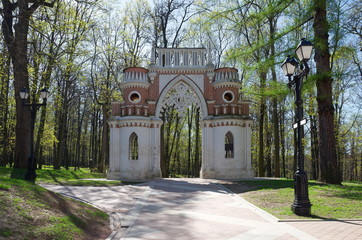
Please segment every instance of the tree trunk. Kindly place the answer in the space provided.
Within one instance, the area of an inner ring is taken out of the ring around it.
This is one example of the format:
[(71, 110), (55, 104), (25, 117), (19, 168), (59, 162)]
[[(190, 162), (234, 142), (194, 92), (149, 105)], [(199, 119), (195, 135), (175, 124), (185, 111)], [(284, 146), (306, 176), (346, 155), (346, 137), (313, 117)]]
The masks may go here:
[[(280, 133), (281, 144), (282, 162), (282, 169), (283, 175), (281, 175), (285, 178), (287, 177), (286, 172), (286, 155), (285, 138), (285, 110), (281, 108), (280, 107), (279, 113), (280, 117), (278, 118), (281, 120), (280, 123), (280, 129), (279, 127)], [(283, 101), (282, 104), (280, 105), (283, 105)]]
[(265, 131), (264, 131), (266, 136), (265, 137), (265, 157), (266, 167), (267, 177), (271, 177), (273, 176), (272, 165), (272, 133), (271, 124), (267, 123), (265, 125)]
[(29, 89), (28, 69), (27, 50), (28, 50), (27, 43), (29, 24), (29, 20), (30, 16), (26, 12), (27, 4), (23, 3), (25, 5), (19, 6), (19, 16), (18, 23), (14, 24), (15, 33), (15, 37), (13, 45), (14, 49), (9, 51), (13, 52), (12, 58), (14, 77), (14, 84), (16, 104), (16, 130), (15, 153), (15, 162), (14, 167), (21, 168), (26, 168), (28, 165), (28, 159), (30, 155), (31, 135), (31, 115), (27, 108), (22, 106), (22, 102), (19, 96), (20, 91), (25, 87), (25, 88)]
[[(51, 38), (49, 50), (49, 54), (47, 60), (47, 67), (45, 73), (41, 79), (41, 83), (43, 83), (45, 87), (49, 87), (50, 86), (51, 78), (51, 74), (54, 68), (56, 62), (55, 61), (55, 55), (56, 55), (54, 51), (55, 40), (55, 36), (54, 29), (51, 34)], [(39, 127), (35, 146), (35, 155), (37, 160), (38, 158), (38, 162), (40, 165), (43, 161), (44, 162), (41, 157), (43, 155), (40, 153), (41, 147), (41, 141), (43, 136), (46, 117), (46, 111), (47, 109), (45, 105), (44, 107), (42, 107)], [(58, 8), (57, 6), (56, 11), (58, 11), (59, 7)], [(56, 22), (55, 20), (53, 24), (57, 23)]]
[[(24, 87), (29, 89), (28, 58), (27, 59), (28, 49), (29, 20), (34, 11), (42, 5), (52, 6), (55, 3), (45, 3), (45, 1), (31, 1), (19, 0), (15, 2), (7, 0), (2, 0), (2, 15), (3, 19), (2, 24), (2, 31), (5, 43), (11, 57), (13, 67), (16, 108), (15, 147), (15, 163), (14, 167), (21, 168), (26, 168), (28, 165), (28, 159), (30, 154), (31, 132), (31, 120), (30, 111), (22, 106), (22, 102), (19, 96), (19, 93)], [(16, 19), (16, 23), (14, 23), (14, 19)]]
[(103, 173), (104, 173), (106, 169), (106, 165), (108, 157), (109, 141), (109, 135), (108, 114), (109, 110), (107, 106), (103, 104), (102, 107), (103, 116), (102, 133), (102, 143), (101, 148), (100, 161), (98, 164), (98, 172)]
[(340, 170), (337, 159), (336, 144), (334, 120), (334, 110), (332, 96), (332, 79), (330, 63), (330, 57), (328, 43), (328, 34), (329, 28), (326, 13), (326, 0), (314, 0), (314, 23), (313, 25), (315, 37), (315, 56), (317, 79), (316, 83), (317, 89), (318, 114), (319, 120), (319, 137), (320, 171), (320, 175), (319, 177), (320, 181), (332, 184), (341, 184), (341, 177)]
[(160, 164), (161, 170), (161, 174), (163, 178), (167, 177), (167, 172), (166, 168), (167, 164), (165, 149), (165, 127), (166, 121), (165, 123), (165, 118), (163, 118), (163, 124), (161, 125), (160, 132), (160, 138), (161, 136), (160, 142), (161, 160), (160, 158), (161, 163)]
[[(260, 177), (264, 177), (265, 175), (264, 156), (264, 124), (266, 108), (265, 99), (263, 95), (265, 93), (261, 92), (262, 95), (260, 100), (259, 119), (259, 146), (258, 165), (258, 176)], [(260, 73), (261, 91), (264, 91), (265, 85), (266, 74), (262, 73), (261, 75)]]
[(312, 161), (311, 159), (312, 167), (312, 179), (316, 180), (318, 179), (319, 165), (318, 141), (317, 122), (316, 117), (311, 115), (310, 116), (310, 128), (311, 128), (310, 132), (311, 148), (311, 155)]
[[(279, 126), (278, 104), (278, 101), (277, 96), (274, 96), (272, 100), (273, 110), (272, 117), (273, 121), (274, 149), (274, 157), (275, 161), (274, 168), (274, 176), (276, 177), (280, 177), (280, 147)], [(273, 82), (277, 82), (277, 77), (275, 69), (275, 40), (274, 42), (275, 34), (275, 25), (276, 23), (274, 19), (274, 16), (268, 18), (269, 24), (270, 37), (271, 57), (272, 64), (271, 65), (272, 78)]]
[(1, 124), (3, 128), (2, 131), (2, 143), (1, 141), (2, 147), (2, 155), (0, 158), (0, 166), (1, 166), (5, 167), (9, 161), (8, 147), (9, 143), (9, 131), (8, 126), (9, 104), (8, 106), (9, 99), (10, 77), (10, 64), (11, 60), (7, 53), (3, 53), (4, 57), (5, 57), (4, 62), (4, 70), (3, 68), (4, 73), (1, 78), (1, 94), (0, 99), (2, 111), (1, 111), (3, 115), (2, 122)]
[(195, 129), (195, 147), (194, 166), (194, 175), (195, 177), (199, 177), (200, 175), (200, 167), (201, 169), (200, 160), (200, 126), (199, 122), (200, 114), (200, 108), (197, 108), (195, 116), (195, 122), (196, 124)]
[(194, 107), (192, 105), (191, 110), (191, 112), (189, 108), (187, 112), (188, 126), (188, 147), (187, 164), (187, 177), (189, 178), (191, 175), (191, 151), (192, 153), (191, 146), (191, 137), (193, 121), (193, 111)]

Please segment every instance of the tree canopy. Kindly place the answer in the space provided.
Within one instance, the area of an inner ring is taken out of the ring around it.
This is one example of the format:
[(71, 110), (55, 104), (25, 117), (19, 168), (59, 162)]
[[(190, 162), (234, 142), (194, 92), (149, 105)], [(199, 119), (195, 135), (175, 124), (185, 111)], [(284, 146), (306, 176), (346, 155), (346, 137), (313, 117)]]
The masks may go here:
[[(252, 152), (253, 164), (256, 176), (292, 177), (296, 164), (295, 154), (296, 144), (295, 133), (292, 126), (295, 120), (293, 93), (287, 87), (287, 78), (283, 76), (280, 66), (288, 54), (292, 53), (302, 37), (309, 39), (315, 45), (314, 56), (309, 63), (312, 69), (302, 88), (306, 120), (304, 144), (306, 170), (310, 173), (309, 177), (330, 183), (339, 183), (343, 180), (362, 180), (362, 120), (361, 116), (362, 100), (362, 1), (334, 0), (330, 1), (232, 0), (221, 1), (217, 0), (137, 0), (133, 1), (69, 0), (42, 0), (38, 1), (20, 0), (1, 0), (0, 7), (2, 28), (0, 40), (0, 165), (26, 168), (30, 149), (30, 112), (23, 108), (19, 94), (24, 87), (30, 89), (30, 101), (38, 101), (41, 88), (46, 87), (51, 93), (47, 106), (39, 110), (36, 124), (35, 151), (38, 167), (47, 164), (53, 165), (55, 169), (85, 166), (105, 172), (108, 164), (109, 131), (107, 122), (110, 112), (110, 102), (122, 99), (118, 85), (122, 80), (122, 70), (131, 66), (148, 66), (152, 47), (211, 47), (215, 67), (236, 67), (241, 74), (243, 86), (242, 91), (243, 97), (253, 100), (252, 114), (254, 119)], [(182, 119), (170, 108), (164, 126), (164, 140), (168, 142), (164, 150), (167, 166), (163, 175), (178, 174), (196, 176), (201, 163), (200, 140), (198, 122), (198, 110), (191, 105), (188, 117)], [(174, 147), (180, 143), (184, 146), (192, 146), (191, 152), (177, 154)]]

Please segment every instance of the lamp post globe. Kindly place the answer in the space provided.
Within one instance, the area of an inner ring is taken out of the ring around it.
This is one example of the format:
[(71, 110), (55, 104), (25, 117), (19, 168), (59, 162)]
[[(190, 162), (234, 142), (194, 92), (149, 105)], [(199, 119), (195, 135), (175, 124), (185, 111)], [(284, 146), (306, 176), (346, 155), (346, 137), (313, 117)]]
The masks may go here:
[(41, 97), (44, 101), (48, 98), (49, 94), (48, 90), (46, 89), (48, 88), (43, 88), (40, 92)]
[(296, 54), (298, 58), (301, 62), (308, 61), (311, 57), (312, 52), (314, 45), (309, 41), (304, 38), (302, 38), (300, 42), (295, 51)]
[(28, 89), (24, 88), (18, 93), (20, 94), (20, 98), (23, 100), (26, 100), (28, 98), (29, 94), (29, 93)]
[(298, 63), (295, 58), (294, 58), (289, 55), (288, 56), (283, 63), (282, 66), (281, 66), (284, 73), (284, 75), (289, 77), (293, 75), (297, 66), (298, 66)]

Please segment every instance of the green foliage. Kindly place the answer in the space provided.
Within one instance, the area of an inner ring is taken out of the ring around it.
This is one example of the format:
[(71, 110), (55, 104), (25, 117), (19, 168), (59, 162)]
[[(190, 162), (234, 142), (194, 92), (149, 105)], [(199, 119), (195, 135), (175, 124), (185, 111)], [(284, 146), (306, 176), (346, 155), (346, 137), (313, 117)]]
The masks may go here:
[(0, 190), (9, 191), (10, 187), (11, 186), (6, 184), (0, 183)]
[(0, 228), (0, 236), (5, 237), (9, 237), (13, 234), (12, 233), (11, 229), (4, 227), (6, 228)]
[[(154, 6), (143, 0), (121, 2), (122, 8), (115, 8), (115, 1), (56, 1), (53, 8), (39, 8), (30, 19), (28, 66), (31, 93), (37, 95), (43, 86), (49, 87), (51, 93), (44, 117), (38, 112), (35, 130), (35, 142), (39, 142), (37, 158), (38, 163), (55, 163), (65, 159), (62, 165), (81, 167), (96, 167), (101, 160), (108, 159), (107, 146), (102, 145), (102, 129), (107, 130), (106, 122), (110, 114), (110, 102), (122, 100), (122, 93), (119, 88), (123, 68), (130, 66), (147, 66), (152, 41), (161, 42)], [(238, 68), (243, 80), (243, 95), (253, 101), (252, 114), (255, 120), (253, 136), (253, 158), (259, 155), (258, 143), (265, 140), (264, 147), (272, 152), (273, 146), (266, 144), (273, 136), (267, 136), (272, 126), (272, 101), (276, 97), (280, 110), (280, 125), (286, 130), (281, 138), (284, 143), (288, 171), (292, 172), (293, 134), (292, 128), (294, 105), (293, 92), (286, 87), (287, 80), (279, 68), (286, 55), (293, 52), (301, 37), (313, 40), (312, 21), (307, 21), (313, 13), (312, 2), (307, 0), (294, 1), (266, 0), (245, 1), (241, 0), (207, 1), (193, 1), (187, 20), (181, 29), (178, 47), (211, 47), (215, 67), (230, 66)], [(340, 153), (340, 162), (344, 167), (345, 177), (361, 181), (361, 164), (356, 162), (361, 153), (359, 145), (362, 131), (357, 127), (359, 123), (354, 116), (361, 107), (361, 86), (360, 80), (361, 58), (359, 51), (361, 47), (361, 1), (336, 1), (328, 1), (328, 19), (330, 23), (330, 46), (335, 108), (338, 112), (336, 120), (339, 124), (336, 131)], [(15, 101), (13, 85), (13, 73), (10, 69), (9, 54), (2, 42), (0, 46), (0, 141), (0, 166), (14, 164), (15, 126)], [(304, 81), (303, 94), (306, 118), (318, 115), (315, 85), (319, 78), (315, 73), (315, 63), (310, 59), (311, 73)], [(38, 171), (40, 181), (51, 183), (85, 184), (119, 184), (81, 180), (65, 172), (63, 176)], [(185, 159), (187, 148), (187, 128), (181, 130), (180, 155)], [(179, 19), (175, 17), (170, 20), (167, 36), (170, 44)], [(306, 156), (310, 155), (310, 127), (305, 127)], [(264, 121), (264, 136), (260, 138), (257, 133), (260, 122)], [(260, 117), (260, 106), (266, 106), (265, 115)], [(12, 177), (23, 178), (24, 173), (14, 172)], [(8, 186), (0, 184), (0, 189), (7, 190)], [(274, 34), (269, 23), (274, 21)], [(273, 67), (276, 72), (276, 80), (272, 75)], [(275, 54), (270, 50), (274, 44)], [(170, 127), (174, 132), (175, 126)]]
[(197, 177), (200, 171), (201, 163), (201, 132), (199, 123), (200, 117), (200, 110), (196, 105), (192, 104), (185, 110), (185, 116), (179, 116), (179, 114), (173, 106), (166, 106), (163, 112), (162, 119), (164, 121), (163, 128), (164, 128), (163, 132), (164, 136), (163, 145), (164, 150), (161, 162), (161, 166), (163, 177), (178, 177), (180, 176)]

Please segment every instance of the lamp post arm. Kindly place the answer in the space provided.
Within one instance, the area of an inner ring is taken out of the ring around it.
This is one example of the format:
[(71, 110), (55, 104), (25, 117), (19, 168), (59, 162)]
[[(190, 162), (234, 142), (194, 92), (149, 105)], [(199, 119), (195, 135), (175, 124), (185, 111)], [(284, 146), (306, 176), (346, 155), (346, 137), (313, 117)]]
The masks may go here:
[(30, 108), (28, 109), (31, 111), (34, 109), (32, 108), (36, 108), (37, 111), (41, 106), (45, 106), (46, 104), (45, 102), (41, 103), (27, 103), (23, 102), (22, 105)]
[(307, 62), (308, 61), (303, 60), (301, 66), (302, 70), (297, 76), (301, 79), (309, 74), (310, 68)]
[(304, 67), (304, 71), (305, 75), (308, 75), (310, 70), (310, 68), (307, 61), (305, 59), (303, 62)]

